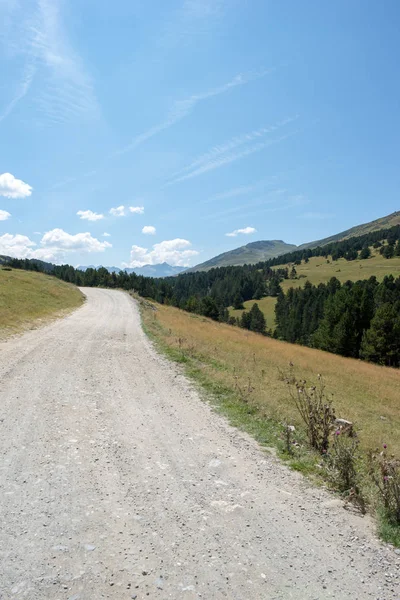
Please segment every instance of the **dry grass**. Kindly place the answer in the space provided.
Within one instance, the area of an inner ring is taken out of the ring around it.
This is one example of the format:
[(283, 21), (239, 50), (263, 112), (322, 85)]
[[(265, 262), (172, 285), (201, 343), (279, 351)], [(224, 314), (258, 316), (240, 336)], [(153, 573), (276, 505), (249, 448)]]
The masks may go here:
[(360, 433), (360, 440), (364, 449), (376, 447), (386, 442), (393, 452), (400, 456), (400, 371), (334, 355), (321, 351), (279, 341), (187, 313), (171, 307), (157, 305), (157, 311), (143, 309), (143, 318), (146, 329), (167, 348), (187, 354), (199, 366), (205, 378), (233, 390), (237, 382), (247, 389), (249, 381), (253, 390), (246, 399), (260, 416), (267, 417), (281, 421), (288, 419), (294, 423), (298, 421), (295, 411), (288, 399), (288, 392), (285, 385), (279, 378), (278, 369), (287, 370), (290, 360), (295, 364), (295, 374), (308, 380), (314, 380), (319, 372), (323, 375), (328, 390), (334, 392), (334, 403), (338, 416), (354, 421)]
[(19, 270), (5, 270), (0, 268), (0, 339), (28, 328), (34, 327), (51, 318), (63, 315), (67, 312), (83, 304), (84, 297), (77, 287), (41, 273)]

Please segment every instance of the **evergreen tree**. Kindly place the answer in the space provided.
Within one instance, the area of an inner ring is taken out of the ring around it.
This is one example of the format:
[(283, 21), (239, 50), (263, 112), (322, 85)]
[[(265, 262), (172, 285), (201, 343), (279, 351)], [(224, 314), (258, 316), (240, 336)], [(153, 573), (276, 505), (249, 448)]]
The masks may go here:
[(398, 367), (400, 364), (400, 301), (394, 304), (386, 303), (378, 308), (371, 322), (371, 326), (364, 334), (362, 341), (360, 353), (361, 358), (371, 361), (390, 366), (394, 366)]
[(233, 303), (233, 307), (235, 310), (239, 310), (244, 309), (243, 301), (243, 297), (238, 293), (237, 293), (234, 298)]
[(367, 246), (362, 249), (360, 253), (360, 259), (366, 259), (370, 258), (371, 254), (370, 248)]
[(266, 321), (265, 317), (263, 313), (256, 302), (252, 307), (249, 313), (250, 317), (250, 321), (249, 328), (252, 331), (264, 334), (266, 333)]

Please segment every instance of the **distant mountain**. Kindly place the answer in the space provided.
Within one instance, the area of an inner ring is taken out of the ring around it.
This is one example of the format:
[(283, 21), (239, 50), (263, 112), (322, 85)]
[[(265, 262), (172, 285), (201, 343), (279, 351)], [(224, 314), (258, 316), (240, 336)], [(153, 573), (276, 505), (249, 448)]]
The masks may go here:
[(386, 216), (364, 224), (359, 225), (327, 238), (303, 244), (297, 248), (302, 249), (313, 248), (326, 245), (330, 243), (344, 240), (352, 237), (359, 236), (375, 231), (392, 227), (400, 224), (400, 211), (396, 211)]
[(392, 227), (396, 225), (400, 225), (400, 210), (391, 214), (371, 222), (356, 226), (335, 235), (298, 246), (291, 244), (287, 244), (281, 240), (261, 241), (253, 242), (217, 256), (207, 261), (189, 269), (188, 272), (205, 271), (215, 267), (230, 266), (240, 266), (246, 264), (253, 264), (291, 252), (297, 249), (306, 249), (326, 245), (332, 242), (341, 241), (351, 237), (363, 235), (371, 232)]
[[(113, 272), (118, 273), (125, 270), (128, 274), (132, 273), (149, 277), (159, 278), (163, 277), (174, 276), (186, 270), (186, 267), (172, 266), (165, 262), (164, 263), (152, 265), (144, 265), (143, 267), (127, 268), (121, 269), (115, 266), (105, 267), (111, 274)], [(84, 271), (90, 268), (97, 269), (101, 268), (102, 266), (89, 265), (87, 266), (78, 266), (77, 269)]]
[(297, 246), (292, 244), (288, 244), (281, 240), (270, 240), (268, 241), (262, 241), (252, 242), (246, 245), (230, 251), (221, 254), (211, 259), (188, 270), (192, 272), (197, 271), (206, 271), (214, 267), (233, 266), (240, 266), (246, 264), (254, 264), (295, 250)]

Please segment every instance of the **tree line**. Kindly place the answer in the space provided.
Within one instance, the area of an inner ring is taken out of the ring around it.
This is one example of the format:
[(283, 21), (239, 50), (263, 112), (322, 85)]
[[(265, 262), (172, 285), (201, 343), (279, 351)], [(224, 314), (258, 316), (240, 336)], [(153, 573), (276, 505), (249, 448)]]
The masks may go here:
[(276, 306), (276, 326), (275, 336), (286, 341), (313, 347), (349, 357), (358, 358), (385, 365), (396, 367), (400, 367), (400, 277), (395, 278), (391, 275), (385, 277), (380, 284), (374, 276), (362, 281), (341, 283), (334, 277), (326, 284), (313, 285), (308, 281), (303, 288), (289, 289), (286, 295), (279, 294)]
[[(371, 253), (370, 246), (375, 247), (388, 259), (400, 255), (400, 226), (373, 232), (321, 247), (296, 251), (252, 265), (220, 267), (204, 272), (197, 271), (166, 278), (157, 279), (123, 271), (111, 274), (104, 268), (81, 271), (69, 265), (54, 265), (33, 259), (6, 259), (10, 267), (47, 272), (63, 280), (80, 286), (116, 288), (133, 291), (144, 297), (216, 320), (266, 334), (272, 334), (267, 328), (264, 315), (256, 303), (250, 311), (244, 311), (239, 319), (229, 315), (229, 306), (242, 310), (247, 300), (259, 300), (266, 296), (277, 297), (276, 314), (277, 327), (273, 336), (287, 341), (312, 346), (347, 356), (351, 356), (399, 367), (399, 345), (384, 328), (397, 332), (400, 296), (398, 280), (387, 278), (380, 285), (374, 277), (367, 281), (342, 284), (334, 278), (327, 284), (312, 286), (308, 281), (303, 289), (290, 289), (284, 296), (280, 284), (283, 280), (296, 277), (295, 265), (308, 260), (313, 256), (320, 256), (353, 260), (357, 258), (368, 259)], [(286, 263), (292, 263), (291, 269), (279, 266)], [(382, 301), (383, 289), (388, 299)]]

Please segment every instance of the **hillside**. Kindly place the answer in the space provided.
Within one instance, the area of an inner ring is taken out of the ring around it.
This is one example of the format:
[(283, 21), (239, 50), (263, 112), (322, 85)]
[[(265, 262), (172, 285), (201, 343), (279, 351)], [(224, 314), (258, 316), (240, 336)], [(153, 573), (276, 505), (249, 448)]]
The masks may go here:
[(282, 255), (289, 252), (322, 246), (331, 243), (362, 235), (400, 224), (400, 210), (391, 214), (371, 222), (359, 225), (329, 237), (300, 245), (288, 244), (280, 240), (262, 241), (253, 242), (230, 251), (226, 252), (215, 257), (188, 270), (188, 272), (201, 271), (205, 271), (214, 267), (231, 266), (238, 266), (246, 264), (252, 264)]
[[(290, 361), (294, 362), (296, 375), (309, 381), (315, 380), (318, 373), (322, 374), (328, 390), (334, 392), (338, 416), (355, 421), (362, 434), (359, 439), (364, 448), (387, 443), (395, 454), (400, 452), (400, 412), (398, 402), (398, 394), (400, 383), (400, 371), (326, 353), (322, 351), (267, 338), (245, 330), (220, 323), (167, 306), (155, 304), (157, 320), (149, 303), (143, 305), (144, 324), (148, 332), (160, 342), (169, 355), (187, 366), (189, 374), (196, 377), (208, 390), (214, 391), (221, 400), (231, 392), (238, 393), (238, 385), (245, 397), (242, 409), (238, 408), (233, 418), (242, 425), (245, 417), (250, 411), (262, 418), (289, 419), (291, 423), (297, 416), (289, 400), (287, 386), (279, 379), (279, 370), (286, 372)], [(268, 439), (263, 441), (269, 445), (275, 444), (273, 431)], [(256, 423), (251, 433), (257, 435)], [(232, 412), (234, 405), (227, 400)], [(245, 393), (250, 384), (251, 393)]]
[(258, 262), (267, 260), (292, 251), (298, 248), (292, 244), (288, 244), (281, 240), (270, 240), (268, 241), (261, 241), (253, 242), (230, 251), (221, 254), (211, 259), (188, 270), (188, 272), (201, 271), (206, 271), (214, 267), (233, 266), (240, 266), (246, 264), (254, 264)]
[(84, 298), (78, 288), (53, 277), (32, 271), (14, 270), (6, 270), (0, 267), (0, 339), (9, 335), (40, 324), (45, 320), (59, 316), (80, 306)]
[[(336, 261), (326, 260), (322, 257), (313, 257), (306, 263), (296, 266), (297, 275), (296, 279), (286, 279), (281, 282), (282, 291), (286, 292), (290, 288), (304, 287), (307, 281), (314, 285), (328, 282), (332, 277), (336, 277), (340, 282), (363, 280), (375, 275), (379, 282), (387, 275), (392, 275), (396, 277), (400, 276), (400, 257), (394, 257), (389, 260), (383, 257), (376, 251), (372, 250), (372, 256), (367, 260), (358, 259), (351, 261), (340, 259)], [(276, 298), (268, 296), (257, 301), (267, 320), (267, 327), (275, 329), (275, 310)], [(231, 308), (229, 312), (231, 316), (240, 317), (244, 310), (235, 310)], [(250, 300), (244, 303), (245, 310), (250, 310), (256, 300)], [(276, 269), (287, 267), (290, 269), (290, 263), (272, 267)]]
[(356, 226), (332, 236), (300, 245), (297, 249), (315, 248), (319, 246), (323, 246), (333, 242), (341, 241), (349, 238), (362, 235), (383, 229), (392, 227), (400, 224), (400, 211), (397, 211), (386, 216), (370, 222)]

